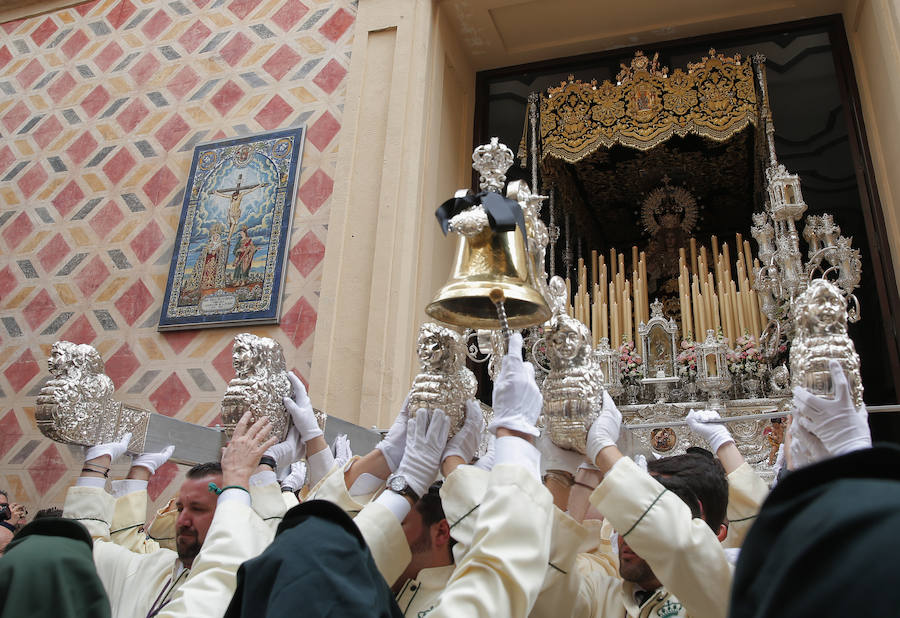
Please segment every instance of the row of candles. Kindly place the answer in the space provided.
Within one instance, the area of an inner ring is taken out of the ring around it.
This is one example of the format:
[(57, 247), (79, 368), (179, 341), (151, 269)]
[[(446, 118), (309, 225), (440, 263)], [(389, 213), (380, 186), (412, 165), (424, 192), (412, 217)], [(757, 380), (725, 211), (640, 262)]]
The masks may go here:
[[(708, 329), (720, 333), (732, 344), (743, 334), (759, 335), (767, 324), (761, 311), (757, 292), (752, 288), (754, 275), (760, 268), (759, 260), (752, 257), (749, 242), (736, 233), (734, 259), (728, 243), (719, 244), (717, 236), (712, 236), (710, 249), (691, 238), (689, 248), (680, 248), (678, 285), (681, 316), (681, 339), (703, 340)], [(591, 253), (590, 272), (583, 258), (578, 258), (575, 283), (565, 278), (570, 301), (569, 313), (590, 328), (595, 347), (604, 336), (611, 342), (634, 341), (639, 347), (638, 324), (649, 322), (649, 304), (645, 253), (633, 245), (631, 252), (630, 274), (626, 267), (625, 255), (611, 248), (608, 260), (594, 249)]]

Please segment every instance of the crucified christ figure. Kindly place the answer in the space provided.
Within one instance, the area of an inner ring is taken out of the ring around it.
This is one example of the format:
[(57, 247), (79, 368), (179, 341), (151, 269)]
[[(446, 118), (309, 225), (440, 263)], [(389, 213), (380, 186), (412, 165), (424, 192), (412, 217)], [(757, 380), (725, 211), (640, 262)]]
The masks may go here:
[(209, 194), (219, 196), (230, 200), (230, 204), (227, 216), (227, 224), (230, 236), (236, 228), (241, 214), (241, 203), (245, 195), (255, 190), (260, 187), (267, 186), (267, 183), (257, 183), (246, 187), (242, 187), (242, 174), (238, 174), (236, 186), (231, 188), (221, 189), (216, 189)]

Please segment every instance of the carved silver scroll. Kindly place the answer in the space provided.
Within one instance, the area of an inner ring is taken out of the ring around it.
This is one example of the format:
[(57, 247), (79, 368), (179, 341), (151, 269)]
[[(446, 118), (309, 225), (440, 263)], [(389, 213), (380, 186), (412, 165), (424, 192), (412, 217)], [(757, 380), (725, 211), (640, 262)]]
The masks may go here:
[(411, 418), (419, 408), (444, 410), (450, 420), (450, 437), (462, 428), (465, 421), (467, 401), (474, 398), (477, 386), (474, 375), (465, 365), (465, 349), (462, 338), (457, 332), (429, 321), (421, 326), (417, 342), (417, 353), (420, 364), (420, 373), (415, 377), (409, 394), (408, 407)]

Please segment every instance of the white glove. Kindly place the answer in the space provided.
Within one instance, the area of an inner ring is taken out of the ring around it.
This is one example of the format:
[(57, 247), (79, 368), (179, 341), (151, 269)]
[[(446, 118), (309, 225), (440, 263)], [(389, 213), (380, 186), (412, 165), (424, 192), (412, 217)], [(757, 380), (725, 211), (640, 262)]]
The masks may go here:
[(494, 385), (493, 396), (493, 419), (488, 429), (494, 435), (499, 427), (524, 433), (537, 437), (539, 432), (535, 425), (543, 404), (542, 396), (534, 378), (534, 368), (532, 364), (523, 362), (521, 355), (523, 341), (521, 333), (515, 333), (510, 337), (507, 355), (503, 357), (501, 370)]
[(332, 450), (334, 457), (334, 465), (343, 468), (346, 463), (352, 458), (353, 454), (351, 448), (350, 442), (346, 434), (338, 434), (332, 444)]
[(474, 467), (484, 470), (489, 471), (493, 468), (495, 456), (495, 447), (496, 437), (492, 434), (488, 433), (486, 453), (474, 463)]
[(303, 457), (305, 450), (305, 445), (300, 439), (300, 433), (296, 426), (292, 425), (289, 430), (286, 440), (276, 444), (265, 451), (265, 455), (274, 458), (278, 469), (285, 468)]
[(295, 492), (301, 488), (305, 484), (307, 476), (307, 466), (304, 462), (298, 461), (290, 464), (290, 472), (281, 482), (281, 486), (283, 490), (288, 489), (293, 492)]
[(872, 446), (872, 435), (869, 431), (868, 416), (865, 404), (857, 410), (845, 375), (840, 363), (832, 359), (828, 364), (828, 368), (831, 373), (831, 381), (834, 386), (835, 399), (825, 399), (817, 397), (804, 388), (794, 387), (794, 403), (797, 413), (794, 419), (804, 429), (820, 439), (831, 456), (840, 455)]
[(131, 467), (143, 467), (149, 470), (151, 475), (155, 473), (172, 455), (175, 449), (175, 445), (170, 445), (160, 452), (154, 453), (144, 453), (133, 457)]
[(648, 464), (647, 460), (645, 456), (641, 454), (636, 454), (632, 457), (635, 463), (642, 471), (646, 473), (648, 468)]
[(773, 465), (773, 479), (771, 487), (772, 489), (777, 484), (780, 473), (784, 466), (785, 461), (784, 448), (785, 446), (783, 442), (778, 448), (775, 461)]
[(598, 453), (604, 448), (615, 445), (619, 437), (621, 430), (622, 416), (608, 393), (604, 389), (603, 396), (603, 403), (600, 415), (594, 421), (588, 433), (586, 448), (588, 463), (595, 464)]
[(442, 460), (454, 455), (458, 456), (468, 463), (473, 459), (479, 447), (484, 426), (484, 420), (481, 408), (475, 400), (466, 401), (466, 417), (462, 428), (449, 440), (442, 456)]
[(719, 413), (714, 410), (699, 410), (691, 409), (686, 417), (687, 423), (691, 430), (705, 440), (710, 447), (711, 451), (715, 454), (720, 447), (730, 442), (734, 444), (734, 440), (729, 431), (724, 424), (720, 423), (708, 422), (713, 419), (721, 419)]
[(827, 449), (820, 439), (801, 426), (799, 422), (799, 415), (795, 415), (788, 431), (790, 438), (790, 445), (789, 450), (791, 458), (791, 469), (795, 470), (812, 464), (830, 457)]
[(446, 446), (449, 429), (449, 419), (443, 411), (439, 410), (430, 411), (423, 408), (417, 411), (415, 417), (408, 421), (407, 442), (404, 454), (395, 474), (404, 477), (408, 485), (417, 495), (422, 496), (434, 481), (437, 475), (441, 461), (441, 456)]
[(87, 449), (85, 453), (85, 462), (105, 455), (110, 456), (111, 464), (125, 453), (133, 433), (128, 432), (119, 441), (96, 445)]
[(584, 456), (577, 452), (563, 449), (553, 444), (545, 430), (538, 439), (535, 445), (541, 453), (541, 466), (543, 470), (559, 470), (567, 472), (574, 476), (580, 464), (584, 462)]
[(407, 438), (407, 424), (409, 420), (408, 407), (408, 395), (403, 404), (400, 412), (385, 437), (374, 448), (381, 451), (392, 473), (396, 471), (404, 454)]
[(299, 431), (300, 439), (304, 444), (313, 438), (323, 435), (315, 416), (309, 397), (303, 384), (293, 372), (287, 372), (288, 377), (293, 387), (294, 399), (284, 397), (284, 404), (291, 416), (294, 425)]

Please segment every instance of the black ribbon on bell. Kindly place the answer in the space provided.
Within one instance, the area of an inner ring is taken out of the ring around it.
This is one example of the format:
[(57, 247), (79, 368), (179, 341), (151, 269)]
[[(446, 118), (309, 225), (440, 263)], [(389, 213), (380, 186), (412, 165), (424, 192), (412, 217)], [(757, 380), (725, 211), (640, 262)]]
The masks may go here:
[(479, 193), (448, 199), (439, 206), (435, 213), (444, 235), (449, 232), (449, 220), (464, 210), (480, 204), (485, 209), (491, 229), (499, 233), (512, 231), (518, 226), (522, 232), (524, 239), (526, 231), (524, 216), (520, 206), (517, 201), (504, 197), (498, 193), (490, 191), (484, 191)]

